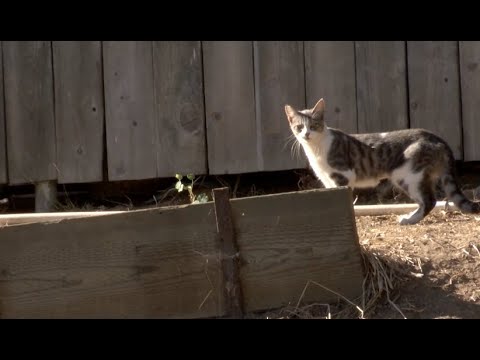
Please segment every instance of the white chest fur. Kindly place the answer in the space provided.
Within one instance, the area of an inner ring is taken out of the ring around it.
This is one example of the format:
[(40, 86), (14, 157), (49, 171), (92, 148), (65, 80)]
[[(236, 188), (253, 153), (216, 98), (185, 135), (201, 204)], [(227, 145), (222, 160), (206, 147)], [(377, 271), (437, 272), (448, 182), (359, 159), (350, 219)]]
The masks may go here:
[(329, 175), (333, 172), (338, 172), (329, 165), (327, 158), (333, 139), (333, 138), (327, 127), (324, 135), (308, 142), (302, 142), (302, 145), (309, 162), (315, 174), (322, 182), (326, 188), (336, 187), (335, 182), (331, 180)]
[(322, 182), (326, 188), (330, 188), (338, 186), (329, 176), (333, 173), (339, 173), (348, 179), (348, 185), (353, 188), (368, 188), (376, 186), (379, 182), (380, 179), (373, 178), (369, 179), (358, 179), (354, 169), (343, 170), (343, 171), (333, 168), (329, 165), (328, 158), (328, 154), (333, 142), (333, 137), (327, 127), (327, 129), (323, 136), (311, 140), (315, 140), (317, 141), (302, 142), (305, 153), (313, 170), (316, 175)]

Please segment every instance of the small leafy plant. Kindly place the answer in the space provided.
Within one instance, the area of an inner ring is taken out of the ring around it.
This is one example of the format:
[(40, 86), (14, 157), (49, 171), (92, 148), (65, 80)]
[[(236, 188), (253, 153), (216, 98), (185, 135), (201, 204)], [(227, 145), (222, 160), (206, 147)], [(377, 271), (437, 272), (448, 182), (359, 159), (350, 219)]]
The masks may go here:
[(188, 185), (186, 182), (183, 182), (184, 178), (185, 177), (181, 174), (176, 174), (177, 181), (175, 185), (175, 188), (179, 193), (187, 189), (189, 193), (190, 201), (193, 204), (204, 203), (208, 202), (208, 195), (204, 193), (203, 193), (196, 195), (194, 194), (193, 189), (195, 176), (194, 174), (190, 174), (186, 175), (186, 178), (191, 181)]

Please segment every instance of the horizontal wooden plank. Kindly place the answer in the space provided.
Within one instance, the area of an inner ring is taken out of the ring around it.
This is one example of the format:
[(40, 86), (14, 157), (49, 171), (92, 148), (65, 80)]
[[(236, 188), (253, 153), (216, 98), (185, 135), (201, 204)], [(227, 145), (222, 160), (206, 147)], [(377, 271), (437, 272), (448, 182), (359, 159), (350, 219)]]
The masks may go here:
[[(356, 216), (370, 216), (385, 215), (394, 214), (401, 215), (410, 213), (414, 210), (418, 209), (418, 204), (410, 203), (406, 204), (392, 204), (370, 205), (355, 205), (354, 208)], [(432, 212), (443, 211), (447, 206), (452, 209), (456, 207), (453, 202), (437, 201), (435, 206), (432, 210)]]
[(37, 213), (24, 213), (4, 214), (0, 214), (0, 227), (17, 225), (39, 223), (57, 223), (63, 220), (68, 219), (90, 217), (125, 213), (127, 211), (96, 211), (88, 212), (59, 212)]
[(219, 282), (221, 278), (214, 239), (216, 232), (213, 204), (209, 203), (181, 208), (131, 211), (125, 214), (66, 220), (57, 224), (35, 224), (1, 228), (0, 255), (0, 290), (1, 318), (150, 318), (223, 316)]
[[(79, 318), (92, 317), (96, 318), (215, 317), (225, 315), (223, 292), (223, 281), (220, 266), (214, 203), (144, 210), (79, 219), (70, 219), (57, 223), (11, 226), (0, 229), (0, 294), (1, 316), (5, 318)], [(230, 200), (240, 259), (240, 278), (246, 311), (266, 310), (297, 302), (307, 282), (313, 280), (353, 300), (361, 294), (363, 273), (353, 212), (351, 191), (347, 188), (323, 189), (237, 199)], [(305, 301), (329, 302), (338, 300), (336, 296), (319, 288), (312, 288), (306, 292)]]
[[(91, 217), (126, 213), (128, 211), (95, 211), (89, 212), (68, 212), (46, 213), (32, 213), (10, 214), (0, 214), (0, 227), (38, 223), (57, 223), (66, 219)], [(418, 205), (413, 203), (406, 204), (392, 204), (370, 205), (354, 205), (354, 210), (355, 216), (370, 216), (392, 214), (405, 214), (418, 208)], [(444, 210), (446, 205), (446, 201), (437, 201), (433, 211), (437, 211)], [(454, 203), (448, 201), (448, 207), (455, 208)]]
[[(237, 243), (240, 250), (242, 267), (240, 271), (244, 300), (245, 311), (253, 311), (269, 309), (297, 303), (306, 284), (311, 280), (337, 292), (354, 302), (362, 292), (363, 271), (353, 211), (351, 191), (347, 188), (322, 189), (231, 200)], [(312, 287), (305, 293), (304, 302), (312, 301), (325, 303), (337, 301), (337, 296), (318, 287)]]

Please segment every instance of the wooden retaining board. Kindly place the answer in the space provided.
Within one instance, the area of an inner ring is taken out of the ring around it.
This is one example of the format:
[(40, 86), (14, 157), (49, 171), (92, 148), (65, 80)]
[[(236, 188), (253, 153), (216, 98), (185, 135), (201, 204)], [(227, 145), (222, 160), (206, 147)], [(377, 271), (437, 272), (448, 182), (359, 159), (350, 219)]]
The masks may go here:
[[(67, 220), (57, 223), (41, 223), (0, 228), (0, 318), (192, 318), (224, 316), (222, 280), (216, 229), (214, 203), (203, 204), (134, 211), (118, 214)], [(351, 190), (346, 188), (305, 191), (230, 200), (237, 242), (240, 253), (240, 272), (245, 312), (265, 310), (297, 303), (308, 280), (313, 280), (354, 301), (362, 292), (363, 272), (353, 211)], [(310, 287), (303, 298), (304, 302), (335, 302), (338, 296), (317, 287)]]

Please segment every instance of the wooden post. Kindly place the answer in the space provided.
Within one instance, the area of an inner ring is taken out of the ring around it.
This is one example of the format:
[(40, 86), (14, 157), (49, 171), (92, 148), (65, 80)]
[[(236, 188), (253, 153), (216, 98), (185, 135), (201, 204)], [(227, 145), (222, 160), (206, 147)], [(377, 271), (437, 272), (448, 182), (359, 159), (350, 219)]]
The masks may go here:
[(5, 185), (1, 184), (0, 187), (0, 213), (4, 211), (2, 210), (8, 208), (9, 203), (9, 199), (6, 197), (4, 197), (5, 191)]
[(35, 184), (35, 212), (39, 213), (42, 212), (50, 212), (54, 210), (54, 207), (57, 201), (57, 189), (56, 185), (57, 185), (56, 181), (42, 181), (44, 182), (39, 182)]
[(241, 286), (239, 274), (239, 254), (238, 247), (235, 240), (235, 236), (229, 199), (229, 189), (226, 187), (212, 190), (215, 206), (216, 221), (219, 240), (221, 261), (223, 273), (224, 283), (225, 309), (227, 316), (235, 318), (242, 318), (244, 314), (243, 307), (243, 303)]

